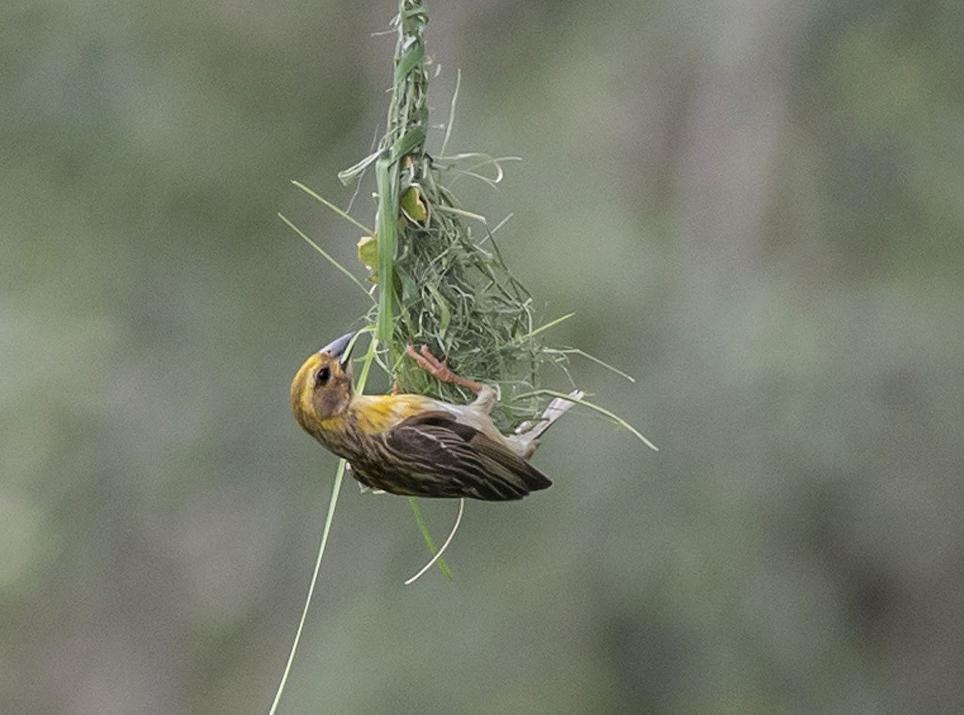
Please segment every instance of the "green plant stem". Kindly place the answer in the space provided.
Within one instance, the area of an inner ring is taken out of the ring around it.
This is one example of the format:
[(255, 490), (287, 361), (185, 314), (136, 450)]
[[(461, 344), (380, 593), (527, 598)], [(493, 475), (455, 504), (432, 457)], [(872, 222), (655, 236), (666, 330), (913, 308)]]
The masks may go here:
[[(301, 637), (315, 589), (322, 561), (324, 556), (343, 479), (347, 464), (345, 460), (341, 459), (336, 470), (319, 548), (305, 602), (296, 632), (280, 682), (268, 715), (274, 715), (280, 702)], [(372, 337), (359, 377), (357, 389), (360, 393), (364, 388), (377, 348), (377, 338)]]
[(593, 403), (558, 391), (547, 389), (540, 389), (517, 395), (516, 399), (520, 400), (535, 396), (546, 395), (566, 400), (575, 404), (581, 405), (604, 416), (617, 425), (633, 434), (648, 447), (654, 451), (659, 451), (658, 447), (628, 422), (611, 411)]
[[(433, 557), (438, 553), (438, 549), (432, 537), (427, 524), (415, 497), (408, 497), (409, 503), (415, 517), (423, 538), (429, 551)], [(450, 580), (454, 578), (448, 566), (444, 561), (444, 557), (440, 557), (437, 562), (437, 565), (444, 575)]]

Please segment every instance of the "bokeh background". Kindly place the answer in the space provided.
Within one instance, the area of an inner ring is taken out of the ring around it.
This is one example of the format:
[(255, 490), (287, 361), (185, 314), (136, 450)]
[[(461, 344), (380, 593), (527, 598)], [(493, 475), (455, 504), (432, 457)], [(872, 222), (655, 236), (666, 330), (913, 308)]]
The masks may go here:
[[(496, 220), (514, 211), (501, 246), (547, 318), (577, 310), (552, 336), (598, 354), (640, 378), (634, 386), (588, 363), (576, 365), (580, 383), (659, 444), (658, 455), (591, 415), (566, 418), (535, 459), (556, 486), (516, 505), (471, 504), (450, 554), (454, 583), (433, 572), (412, 588), (401, 585), (425, 560), (424, 547), (404, 499), (361, 495), (346, 481), (315, 601), (282, 708), (283, 712), (951, 712), (964, 710), (964, 171), (964, 14), (956, 1), (584, 2), (431, 2), (428, 44), (443, 70), (434, 87), (435, 121), (444, 121), (457, 67), (465, 73), (451, 148), (520, 155), (499, 192), (463, 183), (465, 205)], [(364, 296), (279, 222), (280, 210), (349, 266), (358, 232), (287, 183), (296, 178), (344, 206), (350, 196), (334, 175), (366, 153), (386, 110), (393, 37), (370, 34), (387, 28), (394, 3), (305, 2), (7, 0), (0, 7), (0, 698), (4, 712), (265, 712), (272, 699), (303, 603), (336, 462), (297, 428), (286, 404), (289, 379), (306, 354), (346, 330), (367, 305)], [(451, 524), (453, 504), (424, 505), (437, 536)], [(371, 221), (370, 184), (355, 203), (359, 217)]]

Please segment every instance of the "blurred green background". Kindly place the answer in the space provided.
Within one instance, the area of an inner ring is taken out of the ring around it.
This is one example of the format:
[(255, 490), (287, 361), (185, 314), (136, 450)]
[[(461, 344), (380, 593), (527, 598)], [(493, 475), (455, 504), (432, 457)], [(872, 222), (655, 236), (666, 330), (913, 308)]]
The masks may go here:
[[(451, 148), (522, 155), (498, 193), (466, 183), (458, 188), (467, 206), (497, 220), (514, 211), (501, 245), (546, 318), (577, 310), (552, 336), (598, 354), (640, 378), (631, 386), (590, 364), (576, 365), (580, 383), (659, 444), (658, 455), (591, 415), (563, 419), (535, 458), (556, 486), (518, 504), (471, 504), (449, 556), (455, 583), (433, 572), (412, 588), (401, 584), (426, 558), (405, 500), (361, 495), (346, 481), (318, 591), (283, 705), (283, 712), (948, 712), (964, 710), (964, 244), (964, 16), (958, 2), (607, 2), (432, 2), (428, 43), (444, 72), (433, 85), (436, 122), (444, 121), (457, 67), (465, 73)], [(393, 38), (369, 34), (387, 27), (394, 3), (7, 0), (0, 7), (0, 688), (3, 712), (266, 712), (301, 612), (336, 461), (296, 427), (287, 404), (288, 382), (305, 355), (350, 327), (366, 299), (277, 219), (280, 210), (351, 266), (358, 232), (287, 183), (296, 178), (344, 206), (349, 196), (334, 174), (365, 154), (386, 110)], [(454, 504), (424, 504), (439, 537), (450, 525)], [(372, 220), (367, 186), (355, 213)]]

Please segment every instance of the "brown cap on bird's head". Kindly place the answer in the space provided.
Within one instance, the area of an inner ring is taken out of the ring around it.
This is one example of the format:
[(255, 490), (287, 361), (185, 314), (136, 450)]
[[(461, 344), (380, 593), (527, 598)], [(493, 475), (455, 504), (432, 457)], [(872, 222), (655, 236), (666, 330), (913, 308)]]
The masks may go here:
[(292, 408), (296, 418), (303, 428), (314, 434), (310, 426), (314, 422), (334, 417), (342, 413), (347, 407), (352, 395), (350, 355), (356, 333), (349, 333), (341, 337), (309, 356), (299, 369), (292, 382), (290, 396)]

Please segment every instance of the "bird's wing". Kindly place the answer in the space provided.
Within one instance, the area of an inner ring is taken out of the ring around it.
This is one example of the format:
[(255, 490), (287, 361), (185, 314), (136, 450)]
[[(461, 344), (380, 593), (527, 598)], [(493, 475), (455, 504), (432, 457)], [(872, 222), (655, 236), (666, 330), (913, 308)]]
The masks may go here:
[(397, 477), (405, 482), (403, 487), (415, 495), (446, 497), (465, 497), (496, 501), (518, 499), (532, 491), (547, 488), (552, 483), (544, 474), (507, 448), (472, 427), (458, 422), (449, 413), (433, 412), (409, 418), (384, 434), (384, 445), (396, 462), (405, 468), (398, 470)]

